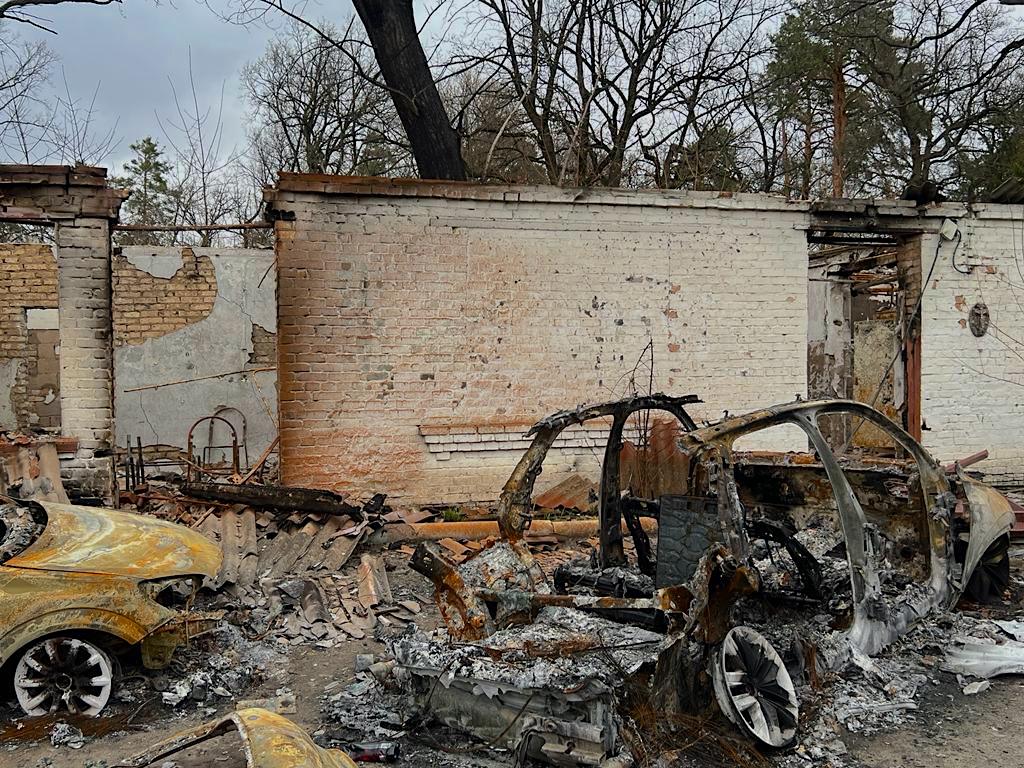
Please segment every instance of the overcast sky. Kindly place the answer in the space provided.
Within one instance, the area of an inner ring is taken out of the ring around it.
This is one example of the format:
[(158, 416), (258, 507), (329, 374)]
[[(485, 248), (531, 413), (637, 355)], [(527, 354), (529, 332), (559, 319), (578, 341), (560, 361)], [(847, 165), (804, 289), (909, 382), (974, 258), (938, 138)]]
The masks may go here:
[[(121, 5), (102, 6), (65, 4), (45, 10), (57, 36), (22, 25), (15, 26), (24, 38), (45, 40), (60, 59), (74, 96), (88, 96), (99, 85), (98, 111), (107, 129), (117, 120), (117, 136), (122, 140), (104, 164), (117, 169), (129, 153), (129, 144), (147, 134), (166, 144), (156, 114), (165, 120), (174, 117), (175, 109), (169, 78), (173, 80), (179, 95), (188, 93), (188, 65), (189, 49), (200, 98), (215, 107), (224, 88), (224, 129), (226, 149), (244, 143), (244, 108), (240, 100), (238, 72), (245, 63), (259, 56), (273, 31), (264, 25), (242, 27), (221, 21), (216, 14), (198, 0), (175, 0), (175, 5), (151, 0), (127, 0)], [(334, 2), (332, 10), (346, 16), (352, 11), (349, 1)]]

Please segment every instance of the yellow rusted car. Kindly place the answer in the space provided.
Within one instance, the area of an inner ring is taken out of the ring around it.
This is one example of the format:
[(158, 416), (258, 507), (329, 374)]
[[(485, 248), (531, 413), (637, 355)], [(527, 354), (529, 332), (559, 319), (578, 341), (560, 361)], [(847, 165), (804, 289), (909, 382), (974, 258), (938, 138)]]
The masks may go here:
[[(176, 647), (215, 627), (219, 615), (191, 611), (192, 599), (203, 578), (214, 578), (222, 561), (219, 547), (201, 535), (184, 527), (144, 516), (104, 509), (44, 502), (11, 501), (0, 496), (0, 664), (12, 676), (18, 703), (29, 716), (60, 711), (96, 715), (107, 705), (115, 681), (111, 653), (126, 646), (139, 646), (144, 667), (157, 668), (167, 666)], [(183, 609), (171, 607), (175, 599)]]

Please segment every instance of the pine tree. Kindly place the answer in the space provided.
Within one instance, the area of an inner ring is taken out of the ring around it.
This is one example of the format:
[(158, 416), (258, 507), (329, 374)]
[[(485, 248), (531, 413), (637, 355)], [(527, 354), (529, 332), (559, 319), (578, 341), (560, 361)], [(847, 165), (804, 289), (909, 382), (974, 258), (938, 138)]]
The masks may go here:
[[(147, 136), (129, 146), (135, 156), (125, 163), (122, 176), (113, 179), (113, 184), (129, 190), (131, 195), (122, 207), (122, 218), (125, 223), (149, 226), (166, 226), (174, 223), (175, 197), (167, 178), (172, 166), (164, 159), (163, 151), (155, 140)], [(173, 233), (144, 232), (121, 232), (118, 237), (119, 243), (125, 245), (169, 245), (174, 239)]]

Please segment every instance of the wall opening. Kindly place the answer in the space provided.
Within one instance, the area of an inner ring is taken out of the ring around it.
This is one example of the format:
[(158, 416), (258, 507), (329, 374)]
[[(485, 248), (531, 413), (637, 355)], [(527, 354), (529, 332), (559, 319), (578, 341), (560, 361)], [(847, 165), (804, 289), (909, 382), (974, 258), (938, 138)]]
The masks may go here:
[(55, 308), (27, 308), (25, 322), (28, 338), (28, 355), (26, 361), (26, 394), (32, 427), (37, 430), (59, 434), (61, 426), (60, 385), (60, 347), (59, 310)]
[[(920, 438), (920, 315), (916, 312), (922, 278), (921, 236), (904, 235), (894, 239), (865, 238), (861, 244), (844, 235), (840, 243), (812, 242), (809, 257), (808, 306), (808, 396), (812, 399), (852, 399), (872, 405), (916, 437)], [(830, 416), (822, 425), (823, 432), (836, 443), (883, 453), (887, 452), (890, 442), (874, 427), (848, 415)]]

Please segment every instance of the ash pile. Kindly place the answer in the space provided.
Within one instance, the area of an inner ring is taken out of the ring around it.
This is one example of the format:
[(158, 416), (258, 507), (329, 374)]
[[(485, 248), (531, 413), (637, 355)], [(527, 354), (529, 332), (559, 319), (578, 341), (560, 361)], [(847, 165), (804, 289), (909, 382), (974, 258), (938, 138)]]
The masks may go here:
[[(854, 608), (848, 560), (833, 531), (810, 527), (795, 538), (794, 552), (760, 541), (742, 565), (722, 546), (710, 546), (684, 585), (657, 589), (656, 579), (629, 567), (600, 568), (598, 552), (560, 565), (549, 579), (524, 543), (499, 541), (457, 564), (435, 543), (420, 544), (412, 560), (413, 568), (431, 579), (445, 627), (428, 633), (411, 626), (386, 638), (389, 656), (368, 666), (351, 688), (324, 698), (324, 716), (338, 744), (357, 733), (405, 743), (405, 754), (422, 756), (422, 764), (454, 765), (529, 764), (616, 766), (762, 765), (852, 767), (844, 736), (902, 727), (917, 716), (919, 698), (931, 687), (956, 685), (967, 696), (984, 690), (991, 675), (1024, 673), (1024, 622), (994, 619), (1001, 609), (989, 607), (981, 614), (934, 610), (872, 656), (851, 642), (845, 620)], [(918, 588), (895, 579), (884, 589), (916, 600)], [(806, 553), (819, 567), (808, 570)]]

